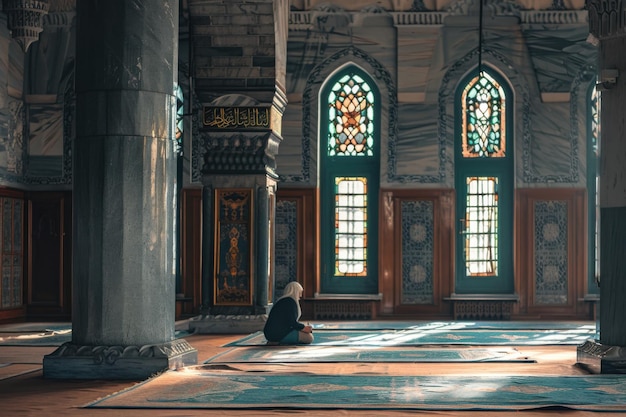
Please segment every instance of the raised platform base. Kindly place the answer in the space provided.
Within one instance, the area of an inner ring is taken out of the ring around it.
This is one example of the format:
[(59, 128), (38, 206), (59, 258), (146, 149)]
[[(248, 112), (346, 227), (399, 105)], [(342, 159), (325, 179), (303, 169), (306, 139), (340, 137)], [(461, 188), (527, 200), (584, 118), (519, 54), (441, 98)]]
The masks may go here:
[(589, 340), (577, 347), (577, 365), (583, 367), (591, 372), (599, 374), (626, 374), (626, 347), (604, 345), (595, 340)]
[(267, 315), (203, 315), (194, 317), (189, 320), (189, 331), (199, 334), (247, 334), (262, 330), (267, 319)]
[(160, 344), (140, 346), (80, 346), (67, 341), (52, 353), (43, 357), (43, 377), (51, 379), (76, 379), (135, 380), (141, 380), (169, 369), (177, 369), (191, 365), (196, 365), (198, 360), (197, 350), (182, 339), (178, 339), (171, 342)]

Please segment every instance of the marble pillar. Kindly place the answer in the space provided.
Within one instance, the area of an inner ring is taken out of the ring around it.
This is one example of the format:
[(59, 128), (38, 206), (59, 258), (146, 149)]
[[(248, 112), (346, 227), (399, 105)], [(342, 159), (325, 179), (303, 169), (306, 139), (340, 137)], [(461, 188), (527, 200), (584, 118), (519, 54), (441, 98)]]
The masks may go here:
[(626, 233), (626, 167), (623, 162), (626, 158), (626, 114), (623, 103), (626, 98), (626, 56), (623, 52), (626, 48), (626, 24), (624, 12), (626, 8), (626, 1), (589, 1), (590, 32), (600, 47), (598, 88), (601, 93), (601, 132), (599, 148), (600, 156), (600, 181), (599, 185), (600, 205), (600, 302), (599, 339), (590, 340), (577, 348), (577, 360), (579, 364), (597, 373), (626, 373), (626, 302), (626, 246), (624, 237)]
[(73, 277), (72, 340), (44, 358), (44, 377), (71, 379), (142, 379), (164, 370), (197, 363), (197, 351), (183, 339), (175, 339), (175, 289), (174, 222), (176, 210), (176, 156), (174, 148), (176, 101), (174, 94), (177, 74), (178, 42), (178, 0), (140, 0), (129, 2), (122, 0), (77, 2), (76, 91), (76, 141), (73, 148)]

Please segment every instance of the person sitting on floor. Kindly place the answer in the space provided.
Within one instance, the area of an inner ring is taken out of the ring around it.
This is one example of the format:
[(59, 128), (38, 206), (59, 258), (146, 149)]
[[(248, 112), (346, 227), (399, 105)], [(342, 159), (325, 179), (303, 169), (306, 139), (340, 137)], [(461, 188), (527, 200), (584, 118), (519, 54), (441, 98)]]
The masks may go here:
[(297, 281), (292, 281), (287, 284), (284, 289), (283, 296), (278, 299), (271, 309), (264, 327), (264, 334), (269, 344), (311, 344), (313, 341), (312, 326), (304, 324), (298, 321), (301, 315), (301, 310), (299, 302), (303, 292), (303, 288)]

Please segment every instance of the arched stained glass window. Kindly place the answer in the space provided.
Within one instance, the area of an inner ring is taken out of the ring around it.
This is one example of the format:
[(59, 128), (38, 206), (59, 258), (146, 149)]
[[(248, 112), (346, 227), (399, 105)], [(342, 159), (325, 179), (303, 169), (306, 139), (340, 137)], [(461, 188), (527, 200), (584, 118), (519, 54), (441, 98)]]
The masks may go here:
[(508, 293), (513, 291), (514, 283), (513, 240), (514, 231), (513, 218), (514, 196), (514, 151), (512, 105), (513, 92), (506, 79), (495, 71), (476, 69), (461, 80), (455, 95), (457, 102), (455, 141), (455, 173), (456, 213), (459, 220), (456, 240), (455, 291), (459, 293)]
[(356, 65), (348, 65), (329, 76), (320, 92), (319, 122), (320, 130), (319, 142), (320, 156), (320, 239), (321, 263), (320, 294), (378, 294), (378, 203), (380, 168), (380, 131), (381, 97), (376, 81)]
[(357, 156), (362, 155), (373, 156), (374, 126), (374, 94), (365, 80), (358, 75), (350, 73), (340, 78), (333, 86), (328, 95), (329, 124), (328, 135), (328, 156)]
[(506, 111), (505, 107), (506, 99), (504, 90), (500, 84), (486, 72), (481, 72), (478, 76), (474, 77), (464, 88), (462, 96), (462, 157), (467, 158), (482, 158), (504, 157), (506, 153)]

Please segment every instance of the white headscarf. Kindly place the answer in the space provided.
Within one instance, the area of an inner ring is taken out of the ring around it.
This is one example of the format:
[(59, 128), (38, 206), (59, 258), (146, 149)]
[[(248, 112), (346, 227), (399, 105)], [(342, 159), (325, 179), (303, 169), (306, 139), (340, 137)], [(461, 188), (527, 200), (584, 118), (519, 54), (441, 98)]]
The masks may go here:
[(298, 310), (298, 320), (301, 315), (301, 310), (299, 301), (301, 293), (303, 292), (303, 288), (301, 284), (295, 281), (291, 281), (286, 285), (284, 289), (283, 294), (279, 299), (286, 298), (288, 297), (293, 299), (296, 303)]

